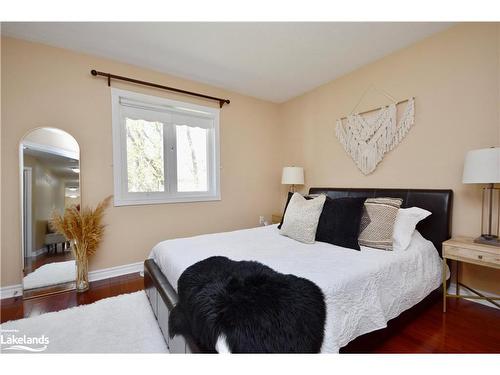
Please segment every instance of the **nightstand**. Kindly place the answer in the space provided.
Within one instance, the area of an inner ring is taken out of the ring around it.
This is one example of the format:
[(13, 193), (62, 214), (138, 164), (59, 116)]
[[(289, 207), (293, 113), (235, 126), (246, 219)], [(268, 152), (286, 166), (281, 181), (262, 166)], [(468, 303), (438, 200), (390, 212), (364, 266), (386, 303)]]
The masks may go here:
[[(459, 262), (474, 264), (476, 265), (500, 269), (500, 249), (499, 247), (475, 243), (472, 238), (464, 237), (457, 237), (443, 242), (443, 312), (446, 312), (446, 298), (455, 298), (478, 299), (487, 300), (495, 306), (500, 307), (494, 300), (500, 300), (500, 297), (487, 297), (473, 289), (459, 282)], [(448, 258), (457, 262), (456, 283), (456, 294), (448, 294), (446, 287), (446, 261)], [(460, 295), (460, 286), (466, 289), (477, 295), (471, 296), (466, 296)]]
[(281, 222), (282, 216), (281, 214), (272, 214), (271, 221), (272, 219), (272, 224), (279, 224)]

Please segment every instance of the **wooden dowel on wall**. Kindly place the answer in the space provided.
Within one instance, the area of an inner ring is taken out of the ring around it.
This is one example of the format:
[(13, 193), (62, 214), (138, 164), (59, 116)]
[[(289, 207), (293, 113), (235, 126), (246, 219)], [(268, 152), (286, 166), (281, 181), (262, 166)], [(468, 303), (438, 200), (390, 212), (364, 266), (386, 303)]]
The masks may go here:
[[(365, 114), (379, 110), (380, 110), (381, 107), (377, 108), (372, 109), (357, 113), (358, 114), (360, 115)], [(414, 97), (411, 98), (399, 101), (395, 103), (396, 106), (403, 103), (407, 102), (411, 99), (414, 99)], [(339, 119), (342, 121), (348, 118), (348, 116), (345, 116)]]

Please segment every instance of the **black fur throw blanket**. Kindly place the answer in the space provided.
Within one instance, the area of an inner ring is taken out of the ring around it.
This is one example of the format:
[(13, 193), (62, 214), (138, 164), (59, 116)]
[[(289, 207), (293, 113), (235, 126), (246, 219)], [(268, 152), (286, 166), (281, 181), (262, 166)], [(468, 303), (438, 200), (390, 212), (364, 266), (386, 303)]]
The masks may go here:
[(219, 336), (223, 335), (231, 353), (315, 353), (320, 351), (323, 340), (326, 309), (323, 293), (318, 286), (306, 279), (279, 273), (264, 265), (253, 261), (233, 261), (225, 257), (216, 256), (205, 259), (191, 266), (184, 271), (178, 281), (178, 290), (179, 302), (172, 311), (169, 318), (169, 336), (182, 335), (193, 338), (203, 352), (215, 352), (215, 346)]

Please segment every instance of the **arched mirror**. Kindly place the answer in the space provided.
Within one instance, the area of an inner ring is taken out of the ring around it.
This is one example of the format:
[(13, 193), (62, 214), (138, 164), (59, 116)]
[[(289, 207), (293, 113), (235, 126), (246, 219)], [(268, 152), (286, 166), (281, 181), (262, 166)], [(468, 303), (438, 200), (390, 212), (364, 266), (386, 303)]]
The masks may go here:
[(76, 268), (70, 245), (62, 234), (56, 233), (49, 223), (53, 212), (57, 211), (62, 214), (65, 208), (74, 205), (79, 206), (81, 202), (80, 183), (80, 153), (79, 146), (75, 138), (66, 132), (55, 128), (38, 128), (28, 133), (22, 140), (20, 146), (20, 159), (22, 227), (23, 293), (24, 299), (47, 294), (51, 294), (75, 288)]

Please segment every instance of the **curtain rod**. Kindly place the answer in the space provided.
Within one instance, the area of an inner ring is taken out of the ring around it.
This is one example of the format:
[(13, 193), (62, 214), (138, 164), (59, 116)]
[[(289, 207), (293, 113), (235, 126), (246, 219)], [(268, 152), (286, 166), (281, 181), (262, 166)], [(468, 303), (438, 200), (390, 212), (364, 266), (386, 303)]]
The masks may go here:
[(198, 93), (176, 88), (171, 87), (149, 82), (139, 80), (122, 76), (112, 74), (103, 72), (97, 71), (93, 69), (90, 73), (94, 76), (100, 76), (107, 77), (108, 86), (111, 86), (111, 79), (119, 80), (152, 87), (175, 92), (183, 94), (188, 95), (194, 96), (219, 102), (220, 109), (225, 104), (230, 104), (230, 99), (224, 99), (203, 94)]
[[(356, 114), (364, 114), (379, 110), (381, 109), (379, 108), (375, 108), (373, 109), (367, 110)], [(414, 99), (414, 97), (411, 97), (411, 98), (399, 101), (395, 103), (396, 106), (403, 103), (407, 102), (411, 99)], [(342, 121), (348, 118), (348, 116), (345, 116), (339, 119)]]

